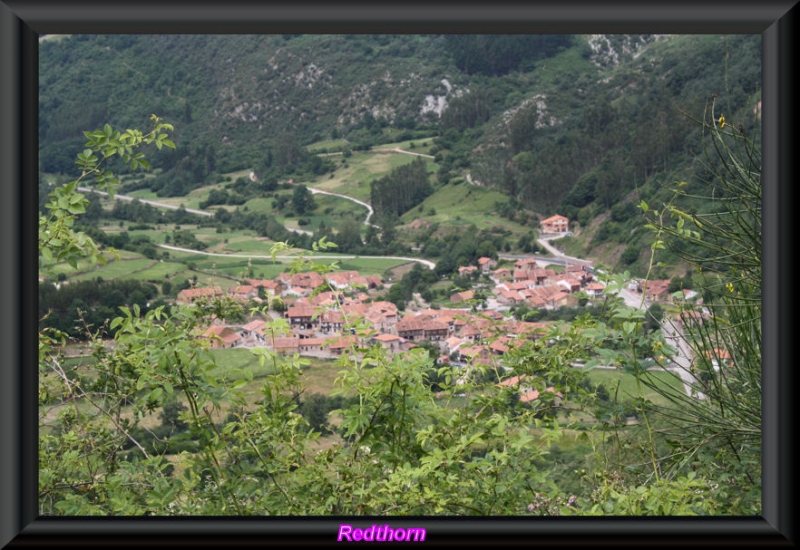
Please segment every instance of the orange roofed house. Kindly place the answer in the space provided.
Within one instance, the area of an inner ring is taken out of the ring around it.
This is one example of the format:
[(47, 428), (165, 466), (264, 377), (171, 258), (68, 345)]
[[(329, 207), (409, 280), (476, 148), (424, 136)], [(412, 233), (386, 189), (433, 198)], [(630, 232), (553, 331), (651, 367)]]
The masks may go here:
[(543, 233), (564, 233), (568, 232), (569, 219), (560, 215), (554, 215), (542, 221), (541, 224)]
[(217, 287), (207, 287), (203, 288), (193, 288), (181, 290), (177, 295), (176, 300), (177, 304), (189, 304), (194, 303), (197, 299), (204, 298), (209, 299), (215, 296), (221, 296), (225, 294), (222, 289)]

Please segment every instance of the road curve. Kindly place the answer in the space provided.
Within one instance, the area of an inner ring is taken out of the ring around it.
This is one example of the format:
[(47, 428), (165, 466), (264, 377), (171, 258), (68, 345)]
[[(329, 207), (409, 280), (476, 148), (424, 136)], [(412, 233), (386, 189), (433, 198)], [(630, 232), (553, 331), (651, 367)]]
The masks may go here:
[(323, 194), (337, 197), (354, 202), (364, 207), (368, 210), (368, 214), (364, 222), (365, 225), (367, 225), (378, 228), (378, 226), (369, 222), (370, 218), (374, 215), (374, 211), (371, 206), (367, 203), (346, 195), (341, 194), (323, 190), (311, 187), (307, 187), (312, 194)]

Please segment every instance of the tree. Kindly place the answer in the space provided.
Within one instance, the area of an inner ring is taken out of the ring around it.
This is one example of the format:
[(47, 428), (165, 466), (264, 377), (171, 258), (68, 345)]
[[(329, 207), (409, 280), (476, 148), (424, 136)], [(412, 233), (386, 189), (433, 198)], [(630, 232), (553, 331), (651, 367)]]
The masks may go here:
[(162, 426), (169, 427), (171, 431), (178, 432), (185, 431), (188, 427), (187, 423), (181, 418), (181, 414), (189, 409), (186, 406), (174, 399), (171, 399), (164, 403), (162, 407), (162, 412), (158, 414), (162, 422)]
[(341, 252), (347, 252), (358, 253), (364, 245), (360, 233), (360, 224), (352, 218), (348, 217), (343, 219), (339, 225), (337, 233), (333, 238)]
[(306, 186), (301, 184), (296, 187), (292, 196), (292, 204), (294, 209), (297, 214), (302, 215), (312, 211), (316, 208), (315, 202), (312, 194)]

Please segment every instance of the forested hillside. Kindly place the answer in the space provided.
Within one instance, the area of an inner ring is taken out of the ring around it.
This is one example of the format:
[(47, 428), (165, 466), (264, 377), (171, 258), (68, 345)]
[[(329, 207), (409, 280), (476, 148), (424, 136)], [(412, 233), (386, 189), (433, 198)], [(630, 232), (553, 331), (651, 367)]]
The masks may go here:
[(176, 150), (154, 151), (150, 158), (159, 176), (138, 182), (163, 196), (180, 196), (233, 170), (253, 169), (265, 183), (291, 177), (301, 180), (325, 175), (333, 165), (305, 148), (312, 143), (329, 142), (331, 147), (316, 152), (357, 150), (397, 140), (434, 136), (435, 190), (467, 181), (501, 190), (509, 199), (498, 207), (498, 215), (534, 220), (560, 213), (574, 221), (571, 251), (619, 268), (642, 269), (648, 243), (636, 205), (642, 199), (657, 203), (668, 196), (661, 186), (680, 181), (695, 182), (707, 176), (701, 154), (701, 127), (689, 118), (701, 118), (713, 94), (720, 112), (741, 131), (758, 139), (760, 88), (760, 37), (753, 35), (705, 36), (427, 35), (110, 35), (78, 36), (40, 43), (40, 160), (43, 173), (69, 173), (73, 166), (71, 153), (83, 146), (82, 130), (106, 122), (121, 128), (141, 126), (142, 113), (155, 113), (175, 124)]

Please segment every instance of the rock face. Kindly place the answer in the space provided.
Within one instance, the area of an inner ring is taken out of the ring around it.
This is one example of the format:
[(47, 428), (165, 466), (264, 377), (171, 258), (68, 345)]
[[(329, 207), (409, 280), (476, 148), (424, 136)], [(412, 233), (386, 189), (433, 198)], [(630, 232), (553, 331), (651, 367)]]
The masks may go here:
[(598, 34), (589, 36), (587, 41), (592, 51), (591, 58), (592, 62), (599, 67), (606, 67), (618, 65), (623, 62), (637, 57), (645, 47), (654, 42), (660, 40), (669, 39), (672, 35), (610, 35)]

